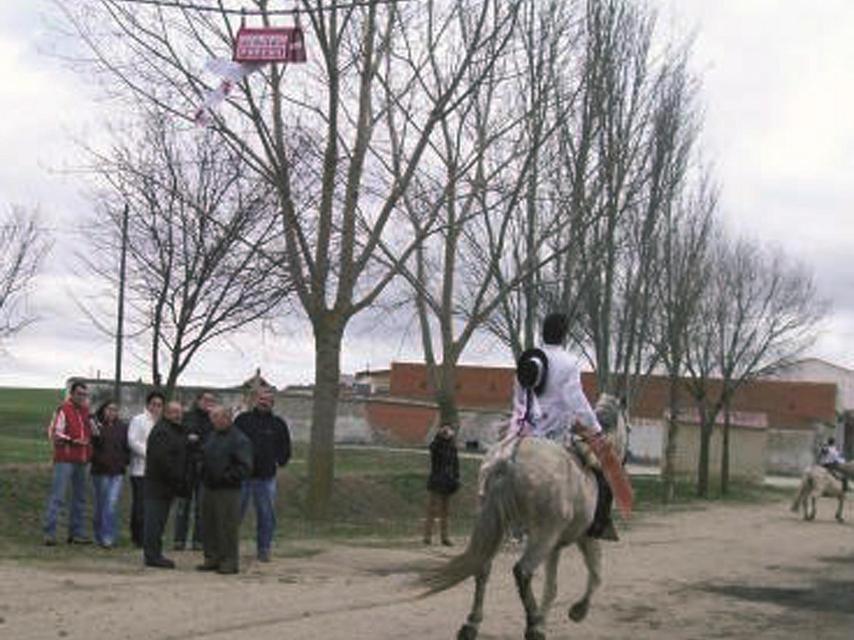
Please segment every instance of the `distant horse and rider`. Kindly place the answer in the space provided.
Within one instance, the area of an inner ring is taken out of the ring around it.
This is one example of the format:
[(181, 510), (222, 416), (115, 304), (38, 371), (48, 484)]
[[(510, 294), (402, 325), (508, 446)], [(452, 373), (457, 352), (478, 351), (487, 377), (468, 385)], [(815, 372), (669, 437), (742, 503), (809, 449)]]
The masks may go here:
[(837, 498), (838, 502), (835, 518), (840, 523), (844, 521), (843, 513), (848, 480), (854, 478), (854, 462), (846, 462), (837, 449), (834, 438), (830, 438), (821, 448), (818, 459), (818, 463), (810, 466), (804, 471), (798, 493), (791, 506), (791, 511), (796, 512), (802, 509), (804, 519), (810, 521), (816, 518), (816, 504), (819, 497)]
[[(579, 370), (562, 346), (569, 324), (563, 314), (550, 314), (543, 324), (543, 348), (525, 351), (517, 364), (513, 417), (507, 435), (489, 451), (480, 473), (480, 507), (466, 551), (441, 567), (425, 573), (421, 579), (429, 594), (446, 590), (472, 576), (476, 581), (472, 608), (457, 636), (459, 640), (475, 640), (482, 620), (484, 596), (493, 560), (507, 534), (525, 538), (524, 551), (512, 570), (526, 616), (525, 640), (544, 640), (545, 621), (557, 594), (557, 571), (561, 550), (573, 544), (580, 549), (588, 572), (586, 588), (581, 598), (569, 609), (569, 617), (576, 622), (586, 617), (593, 593), (601, 583), (601, 539), (617, 539), (610, 513), (612, 494), (625, 516), (631, 511), (632, 492), (622, 467), (627, 444), (627, 427), (619, 399), (603, 393), (593, 410), (582, 392)], [(541, 600), (538, 604), (531, 586), (534, 571), (545, 562), (545, 582)]]

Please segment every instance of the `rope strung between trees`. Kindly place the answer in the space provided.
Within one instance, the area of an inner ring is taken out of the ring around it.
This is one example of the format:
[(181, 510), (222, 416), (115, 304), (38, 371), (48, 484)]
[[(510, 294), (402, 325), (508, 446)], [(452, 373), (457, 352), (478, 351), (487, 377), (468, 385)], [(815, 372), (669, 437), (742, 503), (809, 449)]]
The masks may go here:
[(109, 0), (116, 3), (136, 4), (195, 11), (237, 15), (295, 15), (303, 11), (326, 11), (352, 9), (374, 5), (389, 4), (399, 4), (405, 2), (410, 2), (413, 0), (354, 0), (344, 3), (335, 3), (324, 6), (314, 7), (310, 9), (302, 9), (298, 8), (261, 10), (253, 9), (236, 9), (203, 5), (177, 0)]

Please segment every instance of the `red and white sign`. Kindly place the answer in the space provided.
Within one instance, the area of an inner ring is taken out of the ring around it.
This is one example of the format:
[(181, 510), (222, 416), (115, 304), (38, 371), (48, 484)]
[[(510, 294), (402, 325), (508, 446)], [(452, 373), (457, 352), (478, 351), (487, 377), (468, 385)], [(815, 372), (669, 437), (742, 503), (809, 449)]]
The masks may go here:
[(301, 27), (271, 27), (257, 28), (241, 27), (238, 31), (234, 47), (233, 61), (243, 63), (263, 63), (278, 62), (301, 63), (306, 62), (306, 54), (303, 33)]

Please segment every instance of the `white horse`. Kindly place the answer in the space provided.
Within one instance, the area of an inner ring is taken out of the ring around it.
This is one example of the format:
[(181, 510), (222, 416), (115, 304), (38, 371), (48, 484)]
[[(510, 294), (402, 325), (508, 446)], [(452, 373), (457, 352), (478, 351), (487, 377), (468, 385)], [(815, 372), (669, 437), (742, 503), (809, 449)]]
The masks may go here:
[[(843, 483), (825, 468), (819, 465), (812, 465), (804, 471), (801, 484), (797, 495), (791, 506), (791, 510), (796, 513), (802, 507), (804, 519), (810, 521), (816, 518), (816, 502), (819, 497), (826, 497), (837, 498), (838, 504), (835, 517), (838, 522), (844, 522), (843, 513), (845, 498), (845, 493), (843, 489)], [(851, 473), (854, 469), (852, 463), (847, 463), (841, 471), (850, 477), (854, 477)]]
[[(598, 486), (594, 473), (559, 444), (539, 438), (522, 438), (513, 456), (496, 462), (487, 479), (485, 496), (466, 550), (439, 569), (425, 575), (422, 580), (431, 593), (446, 590), (471, 576), (475, 577), (474, 602), (466, 622), (458, 632), (458, 640), (475, 640), (483, 615), (483, 600), (492, 562), (508, 530), (525, 531), (527, 538), (523, 554), (512, 570), (526, 615), (526, 640), (544, 640), (545, 620), (556, 596), (556, 579), (559, 557), (563, 548), (575, 543), (582, 553), (589, 574), (584, 595), (569, 609), (569, 617), (578, 623), (587, 615), (592, 595), (601, 582), (601, 550), (599, 541), (586, 535), (593, 521), (597, 502)], [(626, 445), (627, 431), (617, 398), (603, 394), (597, 404), (597, 413), (618, 456), (622, 459)], [(545, 586), (539, 607), (531, 588), (533, 573), (545, 561)]]

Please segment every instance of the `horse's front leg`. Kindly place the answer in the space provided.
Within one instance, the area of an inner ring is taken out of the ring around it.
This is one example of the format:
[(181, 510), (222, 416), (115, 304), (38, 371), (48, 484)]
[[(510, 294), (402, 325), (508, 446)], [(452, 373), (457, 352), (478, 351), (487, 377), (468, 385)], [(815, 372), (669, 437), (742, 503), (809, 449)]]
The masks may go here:
[(479, 626), (483, 618), (483, 605), (486, 585), (488, 581), (491, 569), (491, 562), (488, 562), (475, 577), (475, 591), (473, 605), (466, 622), (460, 629), (457, 635), (457, 640), (475, 640), (478, 634)]
[(844, 519), (843, 515), (844, 507), (845, 496), (844, 491), (839, 495), (838, 505), (835, 518), (838, 522), (843, 523)]
[(591, 597), (594, 592), (601, 583), (601, 547), (599, 541), (590, 537), (584, 536), (578, 543), (579, 549), (581, 550), (588, 573), (586, 588), (584, 594), (581, 599), (572, 606), (569, 611), (569, 615), (570, 619), (576, 622), (582, 621), (588, 613)]

